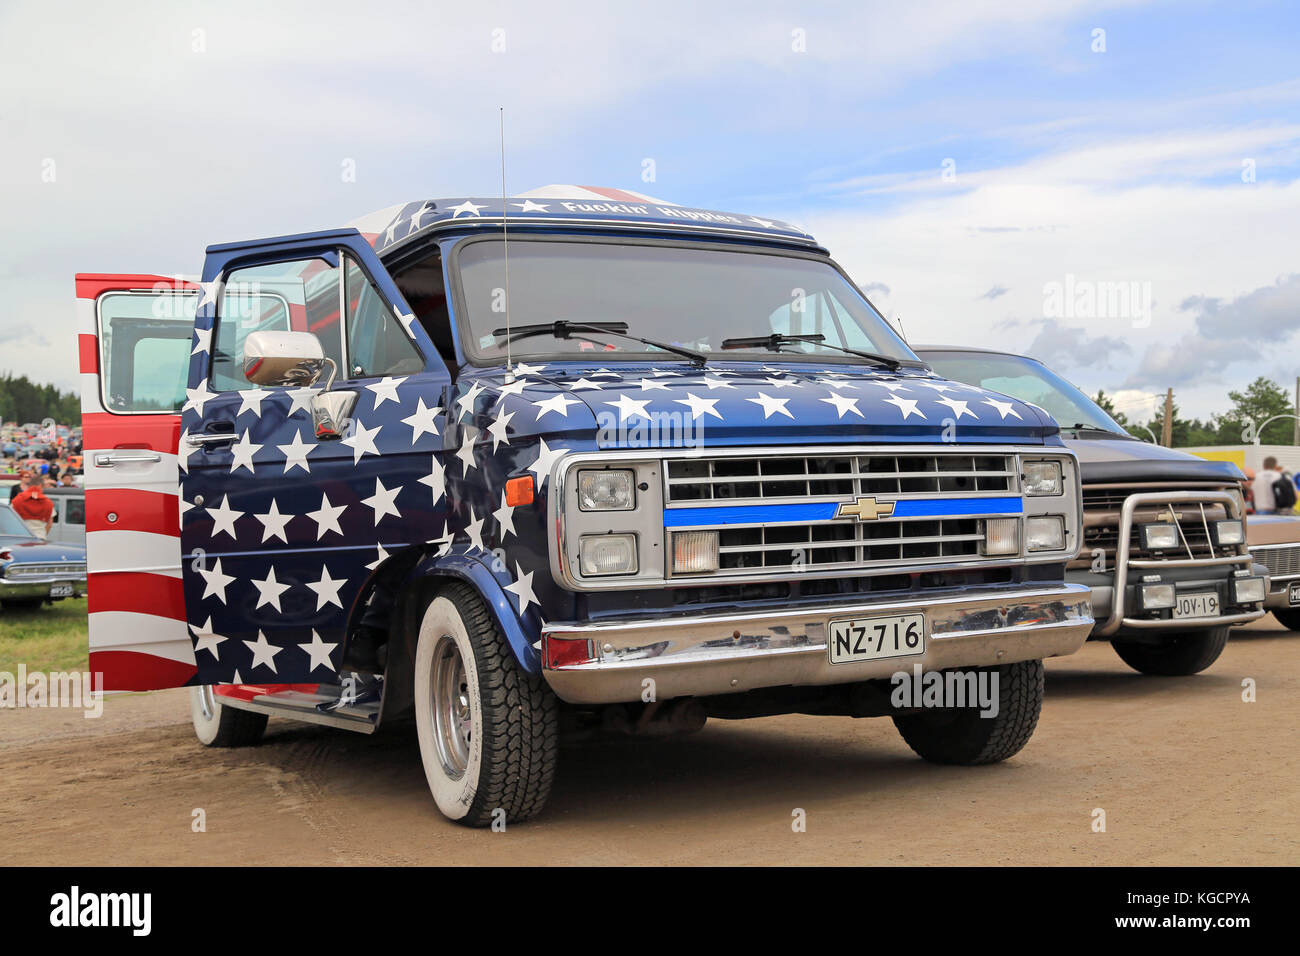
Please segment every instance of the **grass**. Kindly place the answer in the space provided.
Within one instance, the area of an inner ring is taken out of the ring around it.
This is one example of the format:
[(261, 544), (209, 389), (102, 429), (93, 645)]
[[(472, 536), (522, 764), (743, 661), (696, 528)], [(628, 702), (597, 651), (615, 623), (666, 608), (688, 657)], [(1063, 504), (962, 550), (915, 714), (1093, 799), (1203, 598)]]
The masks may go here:
[(86, 670), (88, 651), (87, 600), (82, 598), (62, 600), (33, 610), (0, 610), (0, 672), (16, 673), (19, 663), (25, 664), (28, 672), (81, 671)]

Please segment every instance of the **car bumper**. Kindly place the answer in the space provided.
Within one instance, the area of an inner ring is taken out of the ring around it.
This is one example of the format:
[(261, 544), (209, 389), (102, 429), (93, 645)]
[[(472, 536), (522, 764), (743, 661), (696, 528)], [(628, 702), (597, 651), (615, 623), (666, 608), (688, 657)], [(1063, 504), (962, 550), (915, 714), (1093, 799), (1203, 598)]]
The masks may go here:
[[(735, 693), (766, 687), (792, 685), (819, 686), (884, 678), (918, 664), (925, 670), (995, 665), (1071, 654), (1083, 644), (1093, 626), (1088, 589), (1067, 584), (1045, 587), (939, 593), (905, 601), (820, 603), (814, 606), (721, 614), (623, 618), (593, 622), (553, 622), (543, 627), (543, 675), (559, 698), (574, 704), (599, 704), (643, 700), (652, 687), (655, 699)], [(827, 638), (830, 621), (902, 614), (923, 614), (927, 638), (923, 654), (831, 665)], [(574, 641), (587, 643), (576, 655)]]
[(1300, 579), (1293, 576), (1285, 578), (1272, 578), (1270, 589), (1265, 604), (1266, 610), (1287, 609), (1300, 606), (1300, 599), (1293, 603), (1290, 596), (1292, 585), (1300, 585)]
[[(1223, 571), (1186, 569), (1161, 574), (1162, 582), (1174, 584), (1178, 593), (1213, 591), (1219, 596), (1221, 607), (1229, 611), (1216, 617), (1189, 618), (1158, 617), (1140, 612), (1137, 592), (1142, 575), (1136, 572), (1130, 572), (1125, 589), (1125, 614), (1112, 629), (1106, 629), (1106, 623), (1111, 620), (1115, 599), (1114, 574), (1067, 571), (1067, 580), (1090, 588), (1092, 593), (1092, 615), (1098, 623), (1093, 638), (1107, 639), (1118, 633), (1164, 629), (1191, 630), (1243, 623), (1260, 618), (1278, 595), (1270, 593), (1265, 606), (1255, 605), (1233, 606), (1228, 598), (1229, 574)], [(1266, 568), (1255, 566), (1251, 573), (1266, 577)], [(1281, 606), (1286, 606), (1286, 590), (1281, 593)]]
[(56, 585), (70, 585), (73, 592), (59, 597), (79, 597), (87, 594), (87, 578), (83, 575), (43, 575), (11, 579), (0, 575), (0, 600), (24, 600), (52, 598), (52, 591)]

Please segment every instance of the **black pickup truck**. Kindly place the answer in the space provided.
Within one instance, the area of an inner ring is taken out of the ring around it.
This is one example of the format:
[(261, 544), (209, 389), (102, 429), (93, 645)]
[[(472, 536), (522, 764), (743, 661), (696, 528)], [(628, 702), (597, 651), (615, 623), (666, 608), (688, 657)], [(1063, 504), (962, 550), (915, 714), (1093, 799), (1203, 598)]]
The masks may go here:
[(1059, 420), (1063, 440), (1080, 460), (1083, 510), (1083, 542), (1077, 557), (1067, 567), (1067, 581), (1091, 587), (1094, 626), (1090, 639), (1109, 640), (1124, 662), (1146, 675), (1188, 675), (1204, 670), (1220, 656), (1231, 626), (1262, 617), (1269, 584), (1266, 568), (1253, 564), (1247, 545), (1240, 469), (1228, 462), (1215, 462), (1136, 439), (1085, 394), (1036, 359), (1004, 352), (953, 346), (919, 346), (914, 351), (943, 377), (1000, 392), (1040, 407)]

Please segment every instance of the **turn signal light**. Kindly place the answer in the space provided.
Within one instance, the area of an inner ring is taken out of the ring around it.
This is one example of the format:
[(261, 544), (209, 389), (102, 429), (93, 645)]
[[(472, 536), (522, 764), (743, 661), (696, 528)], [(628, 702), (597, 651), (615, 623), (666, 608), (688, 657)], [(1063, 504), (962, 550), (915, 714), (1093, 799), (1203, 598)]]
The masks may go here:
[(518, 507), (532, 504), (534, 500), (534, 480), (532, 475), (511, 478), (507, 480), (505, 489), (507, 507)]

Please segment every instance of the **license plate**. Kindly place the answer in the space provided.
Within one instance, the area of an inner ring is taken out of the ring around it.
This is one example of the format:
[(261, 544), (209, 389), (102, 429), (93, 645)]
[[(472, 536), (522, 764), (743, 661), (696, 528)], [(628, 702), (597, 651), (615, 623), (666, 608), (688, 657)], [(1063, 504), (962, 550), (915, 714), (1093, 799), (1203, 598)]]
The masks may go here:
[(1300, 582), (1295, 582), (1288, 585), (1288, 601), (1289, 605), (1294, 606), (1300, 604)]
[(1178, 618), (1192, 618), (1215, 617), (1219, 616), (1220, 610), (1219, 599), (1217, 593), (1209, 592), (1187, 594), (1178, 594), (1173, 617)]
[(74, 593), (74, 586), (70, 583), (57, 583), (50, 586), (50, 598), (58, 598), (71, 597)]
[(923, 614), (896, 615), (830, 622), (829, 659), (831, 664), (847, 663), (924, 654), (925, 648), (925, 628)]

